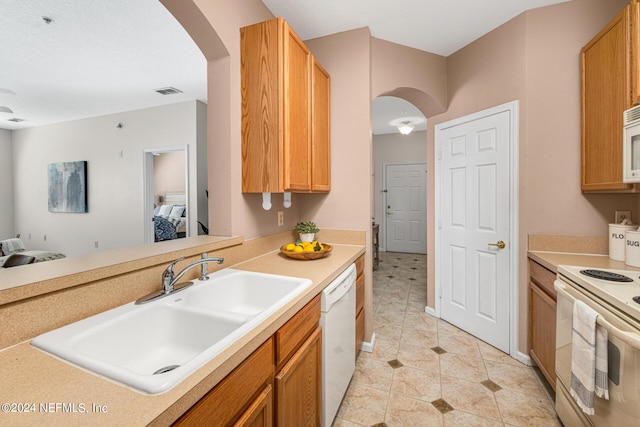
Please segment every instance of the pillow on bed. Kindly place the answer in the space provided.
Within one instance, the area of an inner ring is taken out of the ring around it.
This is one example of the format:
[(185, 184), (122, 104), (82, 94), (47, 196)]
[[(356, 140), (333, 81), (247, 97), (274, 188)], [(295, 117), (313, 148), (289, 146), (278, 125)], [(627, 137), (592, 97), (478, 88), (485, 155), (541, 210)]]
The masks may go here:
[(175, 205), (171, 210), (171, 212), (169, 216), (171, 218), (181, 218), (183, 215), (185, 211), (186, 207), (184, 206)]
[(173, 205), (162, 205), (160, 208), (160, 209), (157, 216), (165, 217), (165, 218), (169, 216), (171, 212)]
[(26, 250), (26, 248), (20, 238), (13, 238), (4, 240), (0, 243), (2, 247), (2, 253), (5, 255), (10, 255), (17, 252), (22, 252)]

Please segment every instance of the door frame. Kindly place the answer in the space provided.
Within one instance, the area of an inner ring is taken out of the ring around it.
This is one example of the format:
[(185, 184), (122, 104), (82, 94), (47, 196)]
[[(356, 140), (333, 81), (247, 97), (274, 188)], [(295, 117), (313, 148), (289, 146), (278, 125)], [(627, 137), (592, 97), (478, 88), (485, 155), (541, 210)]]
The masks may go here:
[(154, 190), (154, 177), (153, 173), (154, 169), (154, 158), (156, 153), (184, 152), (185, 192), (185, 201), (187, 213), (186, 233), (186, 237), (191, 237), (191, 220), (193, 213), (190, 207), (189, 161), (189, 145), (181, 145), (167, 147), (143, 149), (143, 174), (144, 194), (143, 205), (144, 243), (155, 243), (155, 235), (153, 223), (149, 218), (153, 218)]
[(407, 161), (383, 162), (383, 174), (382, 181), (383, 193), (381, 211), (384, 221), (381, 221), (383, 241), (383, 244), (380, 250), (387, 252), (387, 219), (386, 210), (388, 193), (387, 184), (387, 167), (397, 165), (419, 165), (423, 164), (425, 167), (425, 193), (426, 191), (425, 200), (425, 215), (424, 219), (426, 232), (424, 237), (428, 248), (428, 211), (427, 207), (428, 203), (426, 201), (428, 198), (428, 167), (426, 159), (425, 161)]
[(435, 207), (435, 252), (434, 256), (435, 292), (434, 310), (427, 306), (425, 310), (440, 319), (442, 288), (440, 266), (441, 225), (440, 200), (440, 169), (441, 133), (445, 129), (506, 111), (510, 113), (510, 134), (509, 173), (510, 180), (509, 199), (510, 210), (509, 215), (510, 249), (509, 266), (510, 271), (509, 278), (509, 342), (510, 355), (522, 361), (525, 355), (518, 355), (519, 333), (519, 326), (518, 322), (519, 314), (519, 234), (519, 198), (518, 193), (519, 181), (519, 100), (509, 102), (435, 125), (434, 129), (435, 143), (434, 197)]

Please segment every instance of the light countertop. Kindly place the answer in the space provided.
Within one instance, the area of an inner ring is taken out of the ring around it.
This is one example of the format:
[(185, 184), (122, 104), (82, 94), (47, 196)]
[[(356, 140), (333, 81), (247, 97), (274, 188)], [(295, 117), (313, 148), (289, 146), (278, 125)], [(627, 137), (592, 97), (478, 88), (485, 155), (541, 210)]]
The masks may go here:
[(343, 270), (365, 252), (364, 246), (335, 244), (330, 256), (315, 261), (300, 261), (290, 259), (275, 251), (229, 267), (238, 269), (309, 278), (313, 283), (308, 289), (229, 348), (211, 360), (168, 392), (157, 395), (147, 395), (98, 375), (91, 373), (36, 349), (27, 341), (0, 351), (0, 402), (3, 406), (0, 412), (0, 424), (4, 426), (15, 425), (99, 425), (103, 426), (142, 425), (168, 425), (174, 421), (220, 381), (309, 301), (319, 293)]
[(528, 251), (528, 257), (555, 273), (558, 265), (568, 265), (581, 266), (593, 268), (597, 268), (640, 271), (640, 268), (629, 266), (622, 261), (611, 260), (608, 255), (590, 254), (577, 253), (557, 252), (535, 251)]

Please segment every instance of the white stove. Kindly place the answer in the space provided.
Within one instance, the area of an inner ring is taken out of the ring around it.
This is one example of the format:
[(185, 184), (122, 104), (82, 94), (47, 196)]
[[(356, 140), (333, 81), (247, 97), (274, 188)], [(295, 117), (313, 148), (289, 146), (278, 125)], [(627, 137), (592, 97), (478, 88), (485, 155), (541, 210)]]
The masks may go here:
[[(558, 274), (554, 286), (557, 293), (556, 318), (556, 410), (564, 425), (569, 426), (599, 427), (624, 426), (640, 426), (640, 271), (601, 269), (586, 267), (560, 265), (557, 269)], [(609, 399), (595, 398), (593, 415), (585, 415), (570, 395), (572, 353), (573, 307), (579, 299), (598, 313), (597, 326), (606, 329), (608, 334), (607, 350)]]
[(640, 271), (600, 269), (585, 267), (560, 265), (557, 270), (558, 274), (564, 277), (588, 292), (596, 296), (637, 321), (640, 322)]

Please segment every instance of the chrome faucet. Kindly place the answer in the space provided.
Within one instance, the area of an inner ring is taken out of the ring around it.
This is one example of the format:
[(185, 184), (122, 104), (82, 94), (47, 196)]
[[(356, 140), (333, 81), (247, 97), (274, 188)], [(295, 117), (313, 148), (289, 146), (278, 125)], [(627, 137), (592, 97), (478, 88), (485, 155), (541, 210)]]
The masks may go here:
[[(177, 262), (184, 260), (184, 256), (178, 259), (171, 263), (163, 273), (162, 277), (163, 281), (164, 293), (168, 294), (174, 291), (174, 286), (183, 276), (187, 271), (194, 267), (198, 265), (205, 265), (209, 262), (215, 262), (221, 265), (225, 260), (222, 258), (208, 258), (205, 253), (200, 260), (194, 262), (186, 266), (181, 272), (174, 276), (174, 267)], [(204, 271), (206, 277), (206, 267), (202, 270)]]
[(201, 259), (186, 266), (181, 272), (176, 275), (174, 272), (175, 265), (186, 258), (180, 257), (174, 261), (163, 271), (162, 276), (163, 289), (156, 291), (137, 300), (135, 303), (140, 304), (154, 300), (158, 298), (163, 297), (183, 289), (193, 284), (192, 282), (187, 282), (176, 285), (176, 284), (184, 275), (188, 271), (192, 268), (198, 265), (202, 265), (201, 275), (200, 280), (207, 280), (207, 263), (214, 262), (221, 265), (225, 260), (222, 258), (209, 258), (206, 253), (203, 253)]

